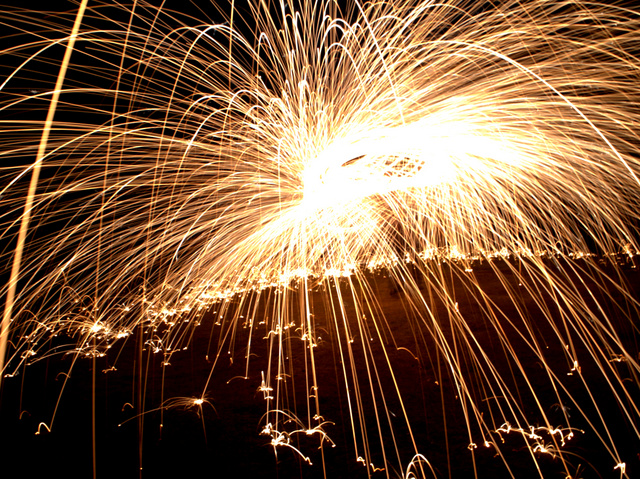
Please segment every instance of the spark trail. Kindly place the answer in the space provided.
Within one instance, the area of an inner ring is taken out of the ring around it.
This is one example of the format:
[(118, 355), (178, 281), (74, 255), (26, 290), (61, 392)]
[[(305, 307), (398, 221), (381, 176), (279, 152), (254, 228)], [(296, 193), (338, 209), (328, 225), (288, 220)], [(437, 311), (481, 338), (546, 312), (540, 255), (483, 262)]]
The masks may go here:
[[(612, 471), (626, 477), (625, 463), (602, 416), (589, 379), (581, 375), (582, 363), (597, 371), (638, 441), (636, 326), (638, 304), (617, 263), (621, 257), (634, 269), (638, 247), (640, 81), (638, 51), (640, 17), (630, 8), (585, 2), (507, 1), (497, 5), (448, 0), (396, 2), (237, 2), (225, 7), (207, 6), (191, 15), (140, 1), (129, 7), (95, 3), (86, 11), (77, 36), (71, 30), (77, 12), (37, 15), (20, 10), (4, 11), (5, 45), (0, 121), (2, 262), (20, 264), (16, 299), (4, 289), (11, 322), (2, 339), (9, 344), (3, 374), (14, 375), (27, 363), (47, 355), (48, 338), (63, 334), (75, 339), (74, 354), (97, 357), (141, 327), (164, 364), (187, 343), (206, 311), (215, 306), (221, 329), (214, 369), (242, 323), (251, 325), (251, 343), (266, 338), (270, 351), (260, 389), (267, 405), (263, 431), (276, 449), (289, 448), (311, 463), (294, 438), (302, 434), (331, 445), (320, 409), (321, 383), (315, 357), (320, 340), (312, 305), (319, 295), (330, 307), (326, 326), (341, 359), (337, 368), (348, 398), (355, 459), (369, 468), (427, 474), (428, 454), (415, 437), (389, 354), (402, 348), (387, 336), (387, 319), (370, 271), (386, 270), (414, 319), (416, 358), (436, 356), (447, 368), (468, 432), (471, 455), (478, 444), (500, 450), (500, 439), (519, 435), (531, 452), (533, 469), (541, 453), (557, 456), (568, 477), (573, 473), (564, 451), (575, 431), (566, 412), (561, 427), (550, 422), (550, 405), (597, 411), (584, 415), (612, 458)], [(459, 284), (477, 308), (520, 385), (512, 384), (458, 306)], [(385, 443), (383, 430), (393, 430), (386, 403), (397, 400), (413, 452), (401, 458), (394, 433)], [(487, 264), (510, 300), (509, 308), (499, 304), (473, 270), (477, 264)], [(363, 410), (372, 400), (384, 462), (376, 468)], [(534, 356), (554, 397), (540, 398), (523, 358)], [(293, 375), (309, 386), (296, 414), (287, 407), (293, 385), (281, 379)], [(63, 85), (53, 88), (60, 69), (60, 52), (67, 44), (74, 48)], [(563, 371), (581, 376), (587, 403), (571, 394)], [(377, 378), (383, 369), (391, 376), (394, 390), (380, 391)], [(18, 254), (19, 226), (30, 215), (22, 257)], [(547, 362), (549, 347), (562, 357), (563, 369)], [(303, 366), (295, 370), (285, 357), (297, 349)], [(41, 171), (36, 191), (29, 191), (27, 180), (38, 167)], [(521, 301), (523, 294), (538, 308), (535, 320)], [(56, 111), (52, 125), (40, 117), (52, 104)], [(264, 313), (264, 318), (244, 319), (246, 311)], [(534, 403), (534, 412), (525, 412), (523, 396)], [(36, 154), (45, 131), (46, 151)], [(622, 384), (629, 375), (634, 387)]]

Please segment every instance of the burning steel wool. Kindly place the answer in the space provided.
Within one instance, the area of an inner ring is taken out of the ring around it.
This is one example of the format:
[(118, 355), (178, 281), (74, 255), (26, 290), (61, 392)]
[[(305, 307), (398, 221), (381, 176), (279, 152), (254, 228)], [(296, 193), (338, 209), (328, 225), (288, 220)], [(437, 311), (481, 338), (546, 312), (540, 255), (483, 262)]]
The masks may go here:
[[(215, 408), (217, 391), (211, 389), (211, 377), (229, 361), (244, 362), (242, 380), (257, 376), (264, 415), (257, 431), (276, 453), (300, 458), (304, 469), (323, 468), (325, 450), (341, 446), (369, 477), (455, 477), (454, 443), (463, 448), (477, 478), (476, 458), (486, 449), (507, 477), (526, 477), (511, 461), (510, 450), (523, 449), (532, 477), (551, 477), (543, 463), (552, 457), (555, 473), (577, 479), (590, 462), (571, 448), (576, 436), (594, 437), (608, 458), (601, 477), (634, 477), (629, 451), (640, 446), (638, 330), (639, 304), (635, 291), (640, 197), (640, 13), (628, 7), (576, 0), (479, 3), (465, 0), (380, 2), (283, 0), (159, 6), (142, 0), (129, 5), (84, 1), (65, 12), (3, 11), (0, 90), (0, 189), (4, 311), (0, 341), (2, 388), (45, 357), (73, 357), (65, 377), (88, 363), (107, 356), (114, 371), (130, 343), (137, 358), (137, 392), (125, 408), (127, 425), (179, 408), (199, 416), (205, 428), (205, 410)], [(194, 397), (162, 397), (150, 406), (144, 396), (142, 362), (160, 364), (162, 377), (203, 326), (211, 331), (200, 393)], [(432, 424), (414, 419), (415, 389), (438, 411), (447, 457), (439, 462), (421, 431)], [(407, 389), (396, 359), (409, 356), (429, 380)], [(333, 414), (323, 393), (333, 376), (345, 414)], [(618, 411), (626, 433), (611, 428), (605, 411)], [(461, 421), (465, 432), (450, 438), (446, 417)], [(55, 410), (34, 432), (54, 431)], [(339, 445), (331, 430), (341, 421), (348, 432)]]

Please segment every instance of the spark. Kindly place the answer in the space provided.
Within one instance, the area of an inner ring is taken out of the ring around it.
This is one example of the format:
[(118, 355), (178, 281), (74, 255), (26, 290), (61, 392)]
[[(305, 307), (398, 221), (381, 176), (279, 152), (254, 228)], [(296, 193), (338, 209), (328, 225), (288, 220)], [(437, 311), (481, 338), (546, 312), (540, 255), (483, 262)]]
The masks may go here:
[[(316, 361), (330, 343), (347, 401), (354, 460), (372, 471), (405, 470), (405, 478), (435, 474), (415, 434), (392, 356), (405, 350), (422, 369), (437, 357), (438, 372), (427, 381), (443, 390), (448, 383), (468, 430), (468, 454), (479, 454), (478, 443), (496, 449), (512, 433), (526, 441), (529, 453), (551, 453), (570, 476), (564, 450), (576, 431), (594, 434), (626, 477), (618, 440), (600, 413), (604, 407), (620, 411), (636, 440), (640, 440), (640, 411), (635, 400), (640, 369), (634, 349), (639, 304), (623, 275), (637, 267), (640, 193), (639, 133), (640, 109), (639, 14), (632, 9), (574, 0), (555, 2), (528, 0), (483, 5), (464, 0), (383, 2), (283, 1), (216, 7), (217, 20), (201, 19), (139, 1), (130, 6), (106, 3), (51, 17), (6, 10), (1, 17), (6, 37), (23, 43), (3, 50), (0, 116), (1, 261), (13, 264), (12, 277), (0, 292), (6, 298), (0, 338), (1, 377), (12, 378), (23, 366), (64, 350), (47, 351), (50, 338), (72, 338), (66, 353), (95, 360), (139, 331), (139, 354), (161, 354), (164, 367), (175, 352), (189, 348), (197, 327), (210, 320), (220, 336), (201, 395), (163, 400), (147, 411), (138, 403), (135, 417), (176, 407), (202, 412), (213, 370), (224, 356), (234, 365), (236, 337), (247, 330), (244, 379), (250, 378), (249, 361), (263, 361), (258, 389), (267, 407), (261, 430), (275, 450), (286, 447), (311, 466), (313, 460), (297, 441), (303, 437), (332, 445), (320, 407), (325, 396)], [(381, 274), (400, 296), (415, 343), (400, 343), (373, 278)], [(386, 453), (399, 450), (394, 421), (403, 422), (413, 460)], [(610, 389), (613, 405), (598, 404), (594, 374)], [(541, 365), (541, 375), (553, 397), (539, 395), (530, 364)], [(508, 306), (485, 289), (485, 272), (490, 272)], [(380, 467), (369, 436), (370, 423), (377, 432), (384, 462)], [(571, 426), (568, 410), (587, 416), (588, 431)], [(289, 408), (296, 383), (304, 385), (303, 404)], [(260, 339), (269, 348), (267, 358), (256, 358), (251, 347)], [(62, 68), (54, 53), (58, 45), (67, 46)], [(473, 321), (482, 322), (492, 341), (487, 342)], [(555, 405), (565, 425), (551, 425)], [(389, 376), (390, 390), (379, 388), (381, 376)], [(375, 419), (364, 413), (369, 400), (375, 407)], [(585, 388), (581, 397), (572, 388), (576, 380)], [(326, 315), (314, 310), (321, 297)]]

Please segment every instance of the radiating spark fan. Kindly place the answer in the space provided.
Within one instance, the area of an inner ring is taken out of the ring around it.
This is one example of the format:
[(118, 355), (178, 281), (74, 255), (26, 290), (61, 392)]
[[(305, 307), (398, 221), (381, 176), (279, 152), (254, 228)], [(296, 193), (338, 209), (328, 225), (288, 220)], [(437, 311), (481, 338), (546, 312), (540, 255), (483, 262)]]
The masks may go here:
[[(253, 342), (265, 335), (270, 347), (260, 390), (266, 400), (265, 432), (275, 448), (288, 447), (311, 462), (293, 438), (303, 433), (330, 445), (320, 407), (322, 384), (314, 354), (322, 354), (313, 301), (329, 304), (324, 324), (341, 358), (336, 367), (348, 399), (355, 458), (371, 470), (406, 471), (407, 478), (430, 471), (429, 452), (413, 432), (391, 355), (409, 347), (393, 341), (375, 271), (388, 271), (392, 288), (400, 290), (416, 338), (411, 353), (424, 366), (436, 355), (445, 365), (468, 430), (470, 454), (482, 443), (502, 456), (500, 441), (517, 434), (528, 447), (534, 464), (540, 454), (551, 453), (571, 476), (566, 443), (574, 434), (566, 404), (581, 410), (618, 407), (638, 444), (638, 365), (634, 342), (639, 306), (616, 261), (634, 268), (638, 249), (640, 82), (640, 16), (630, 8), (578, 1), (514, 1), (480, 4), (465, 0), (382, 2), (237, 2), (188, 14), (138, 1), (131, 6), (89, 3), (76, 36), (70, 34), (77, 11), (53, 15), (5, 11), (0, 114), (2, 261), (16, 271), (7, 281), (3, 339), (9, 343), (3, 374), (15, 374), (23, 365), (47, 354), (47, 339), (63, 333), (76, 339), (76, 354), (103, 355), (115, 341), (143, 328), (147, 346), (168, 361), (214, 305), (225, 332), (240, 327), (246, 309), (263, 314), (264, 333), (251, 323)], [(628, 477), (618, 443), (600, 414), (584, 415), (612, 458), (611, 470)], [(511, 369), (513, 383), (458, 303), (463, 290)], [(310, 386), (296, 416), (286, 405), (293, 384), (281, 378), (298, 375)], [(398, 402), (411, 453), (401, 454), (389, 411), (389, 400)], [(611, 389), (613, 406), (597, 403), (583, 364)], [(482, 264), (507, 298), (506, 306), (494, 297), (473, 269)], [(525, 360), (534, 359), (553, 397), (540, 397)], [(566, 381), (563, 371), (581, 376), (587, 399), (578, 398)], [(63, 82), (51, 127), (44, 122), (59, 78)], [(376, 408), (377, 433), (368, 432), (364, 409), (371, 402)], [(60, 60), (72, 37), (75, 43), (63, 79)], [(393, 379), (390, 392), (376, 387), (381, 369)], [(383, 465), (373, 466), (375, 434), (384, 453)], [(552, 403), (562, 412), (562, 426), (550, 423)], [(302, 357), (298, 370), (284, 357), (295, 349)], [(219, 358), (230, 336), (220, 333)], [(24, 248), (18, 239), (21, 223), (26, 236)], [(612, 361), (617, 358), (627, 368), (623, 374)], [(28, 191), (35, 174), (37, 190)], [(7, 294), (14, 282), (16, 299)]]

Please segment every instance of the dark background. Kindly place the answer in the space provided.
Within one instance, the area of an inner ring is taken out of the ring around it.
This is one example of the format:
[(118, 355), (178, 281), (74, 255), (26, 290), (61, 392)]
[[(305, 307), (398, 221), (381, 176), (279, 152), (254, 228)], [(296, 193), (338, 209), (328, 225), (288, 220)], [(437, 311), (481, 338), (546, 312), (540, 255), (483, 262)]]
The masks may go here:
[[(337, 358), (335, 333), (323, 311), (323, 294), (314, 294), (313, 304), (318, 329), (325, 338), (316, 349), (322, 416), (336, 424), (324, 427), (336, 446), (324, 448), (324, 463), (316, 441), (303, 436), (292, 443), (308, 454), (314, 464), (309, 466), (287, 448), (279, 448), (276, 458), (266, 436), (260, 436), (266, 404), (258, 390), (268, 359), (268, 342), (258, 330), (254, 337), (248, 379), (241, 379), (245, 374), (244, 354), (249, 332), (238, 323), (232, 363), (223, 355), (211, 377), (205, 396), (211, 402), (202, 407), (166, 407), (163, 418), (157, 408), (167, 399), (200, 397), (209, 374), (221, 326), (215, 326), (212, 312), (205, 315), (187, 350), (174, 354), (162, 377), (162, 356), (145, 346), (141, 355), (138, 347), (139, 331), (98, 360), (79, 358), (73, 366), (74, 354), (54, 354), (20, 370), (18, 376), (5, 379), (0, 400), (0, 424), (4, 471), (20, 470), (20, 477), (62, 476), (69, 478), (91, 477), (93, 455), (91, 421), (91, 400), (96, 397), (96, 460), (98, 477), (138, 477), (141, 456), (143, 477), (311, 477), (367, 477), (365, 468), (355, 460), (345, 388)], [(454, 384), (445, 364), (439, 368), (432, 338), (416, 339), (417, 323), (402, 295), (392, 295), (384, 270), (368, 276), (386, 315), (388, 341), (374, 341), (371, 349), (380, 369), (373, 383), (385, 393), (402, 460), (405, 466), (414, 455), (394, 392), (394, 382), (383, 364), (382, 348), (386, 349), (405, 404), (419, 451), (428, 458), (440, 477), (466, 478), (475, 476), (468, 435)], [(587, 431), (577, 436), (563, 449), (576, 478), (620, 477), (611, 458), (590, 429), (586, 419), (599, 423), (579, 376), (566, 376), (569, 369), (561, 349), (550, 344), (549, 365), (561, 378), (562, 383), (584, 407), (583, 414), (569, 401), (572, 426)], [(497, 276), (486, 263), (475, 267), (475, 275), (497, 305), (514, 316), (515, 325), (502, 324), (550, 421), (564, 425), (557, 398), (533, 356), (519, 338), (515, 310)], [(595, 400), (632, 478), (640, 466), (638, 440), (623, 417), (597, 368), (582, 356), (582, 376), (596, 394)], [(463, 285), (456, 283), (456, 294), (470, 330), (481, 343), (506, 381), (520, 391), (520, 405), (531, 418), (541, 418), (521, 379), (510, 377), (508, 358), (473, 300), (465, 297)], [(378, 433), (361, 346), (353, 344), (374, 464), (379, 467), (383, 460), (376, 448)], [(513, 434), (499, 447), (515, 478), (540, 477), (522, 440)], [(495, 450), (479, 447), (475, 454), (477, 477), (506, 478), (510, 475)], [(305, 417), (302, 348), (292, 364), (298, 383), (288, 385), (297, 395), (297, 400), (289, 399), (289, 407)], [(564, 477), (561, 461), (536, 453), (544, 477)], [(638, 351), (635, 335), (622, 319), (613, 317), (631, 351)], [(640, 275), (628, 265), (622, 267), (637, 299)], [(389, 471), (375, 473), (372, 477), (402, 477), (391, 450)], [(145, 413), (141, 424), (135, 416), (138, 393), (144, 393)], [(529, 299), (524, 299), (528, 314), (535, 318), (540, 309)], [(538, 322), (536, 335), (554, 337), (543, 321)], [(55, 411), (52, 430), (36, 434), (40, 421), (49, 425)], [(511, 281), (517, 281), (504, 264), (497, 269)], [(390, 439), (382, 410), (384, 440)], [(63, 338), (49, 344), (54, 347), (65, 343)], [(628, 389), (637, 397), (637, 383)], [(94, 366), (96, 370), (95, 389), (91, 378)], [(615, 295), (609, 306), (623, 298)], [(451, 333), (444, 322), (442, 326), (446, 335)], [(415, 350), (417, 357), (400, 348)], [(464, 375), (474, 375), (471, 365)], [(292, 339), (294, 351), (299, 341)]]
[[(48, 346), (52, 354), (20, 370), (15, 377), (4, 379), (0, 396), (0, 457), (2, 461), (2, 477), (50, 477), (84, 478), (92, 475), (94, 458), (98, 477), (139, 477), (141, 464), (143, 477), (324, 477), (367, 477), (366, 469), (356, 462), (345, 392), (336, 357), (336, 341), (328, 317), (317, 316), (329, 339), (317, 349), (322, 403), (325, 418), (336, 423), (325, 428), (337, 447), (324, 446), (324, 463), (316, 442), (302, 438), (299, 444), (315, 463), (311, 467), (289, 450), (280, 448), (276, 458), (267, 437), (260, 435), (266, 405), (258, 389), (268, 360), (267, 342), (256, 336), (248, 379), (231, 379), (244, 375), (243, 349), (249, 334), (239, 326), (233, 364), (225, 357), (213, 372), (204, 408), (173, 407), (164, 410), (163, 419), (157, 409), (166, 399), (199, 397), (212, 368), (210, 338), (219, 334), (211, 313), (206, 313), (187, 350), (174, 355), (163, 376), (162, 358), (149, 350), (139, 351), (140, 330), (113, 348), (106, 357), (93, 360), (55, 352), (59, 346), (69, 348), (68, 338), (53, 338)], [(396, 346), (403, 345), (416, 352), (415, 320), (406, 310), (403, 295), (392, 296), (384, 271), (370, 277), (396, 340), (377, 345), (377, 354), (386, 347), (410, 418), (419, 451), (431, 461), (439, 477), (468, 478), (474, 475), (466, 428), (450, 377), (438, 367), (432, 338), (425, 338), (418, 346), (423, 349), (418, 360)], [(597, 403), (604, 405), (600, 411), (615, 437), (631, 478), (640, 468), (638, 438), (621, 415), (604, 381), (585, 364), (584, 373), (597, 393)], [(573, 470), (582, 470), (584, 478), (619, 477), (612, 460), (591, 432), (574, 438), (567, 450)], [(469, 327), (479, 336), (507, 378), (510, 374), (504, 356), (473, 301), (460, 301), (460, 308), (468, 308)], [(523, 442), (512, 438), (501, 448), (515, 478), (540, 477)], [(497, 478), (510, 477), (505, 466), (493, 450), (476, 450), (477, 477)], [(477, 268), (483, 279), (483, 288), (507, 310), (513, 311), (498, 280), (487, 265)], [(21, 94), (50, 85), (56, 70), (42, 65), (43, 77), (33, 77), (33, 84), (23, 83), (3, 94)], [(535, 385), (548, 415), (562, 423), (550, 385), (541, 379)], [(396, 424), (403, 465), (410, 460), (414, 452), (406, 439), (406, 428), (399, 419)], [(73, 10), (73, 2), (51, 2), (14, 2), (16, 7)], [(367, 394), (368, 382), (363, 379), (362, 390), (369, 420), (372, 449), (376, 449), (377, 428)], [(542, 470), (550, 477), (565, 477), (560, 461), (545, 457), (539, 457)], [(588, 429), (587, 418), (594, 418), (597, 412), (586, 408), (583, 415), (573, 410), (574, 427)], [(576, 377), (564, 377), (568, 388), (583, 401), (587, 395)], [(199, 9), (189, 2), (171, 1), (168, 5), (190, 15), (200, 15)], [(640, 280), (637, 270), (625, 266), (624, 271), (637, 299)], [(391, 391), (394, 386), (391, 376), (383, 371), (376, 381), (382, 391)], [(535, 360), (522, 347), (522, 361), (527, 362), (531, 377), (536, 378)], [(135, 417), (138, 395), (144, 393), (144, 414), (142, 423)], [(34, 104), (34, 111), (24, 109), (22, 119), (46, 114), (46, 110)], [(94, 456), (92, 433), (92, 403), (96, 403), (96, 451)], [(551, 356), (554, 370), (566, 371), (563, 355)], [(635, 333), (623, 331), (631, 351), (638, 352)], [(405, 473), (398, 468), (373, 475), (398, 477)], [(28, 36), (4, 37), (3, 49)], [(389, 408), (398, 417), (399, 404), (390, 397)], [(317, 311), (324, 309), (321, 294), (313, 298)], [(523, 405), (534, 411), (530, 398), (523, 393)], [(514, 349), (520, 344), (517, 333), (511, 331)], [(206, 15), (215, 20), (217, 12), (207, 6)], [(528, 302), (528, 309), (534, 317), (538, 307)], [(1, 71), (5, 75), (14, 65), (5, 63)], [(366, 379), (364, 363), (358, 359), (362, 377)], [(379, 453), (373, 453), (377, 465), (383, 464)], [(51, 427), (51, 433), (40, 427), (41, 421)], [(14, 158), (15, 165), (30, 160)], [(549, 333), (541, 323), (539, 334)], [(305, 398), (303, 389), (298, 391), (298, 398)], [(612, 302), (624, 300), (617, 295)]]

